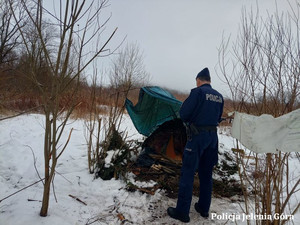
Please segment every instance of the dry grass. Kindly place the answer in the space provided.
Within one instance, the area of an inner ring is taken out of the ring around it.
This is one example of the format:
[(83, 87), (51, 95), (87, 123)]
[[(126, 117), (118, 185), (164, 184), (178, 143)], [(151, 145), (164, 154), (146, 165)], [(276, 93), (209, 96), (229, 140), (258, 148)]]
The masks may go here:
[[(0, 91), (0, 113), (4, 115), (18, 113), (24, 111), (32, 110), (31, 112), (43, 113), (42, 107), (43, 101), (41, 97), (36, 90), (27, 88), (24, 92), (24, 88), (19, 88), (9, 89), (2, 88)], [(72, 89), (62, 95), (60, 102), (60, 109), (65, 110), (72, 106), (73, 102), (74, 103), (78, 104), (72, 114), (72, 118), (86, 118), (89, 112), (91, 105), (91, 101), (90, 96), (91, 88), (87, 84), (81, 83), (79, 88), (79, 92), (75, 95), (72, 95)], [(115, 99), (117, 91), (111, 88), (102, 86), (96, 88), (96, 104), (99, 108), (98, 107), (98, 112), (102, 114), (108, 114), (109, 107), (115, 104)], [(227, 117), (227, 113), (234, 111), (234, 105), (232, 101), (228, 99), (225, 99), (225, 103), (223, 117)], [(136, 88), (129, 92), (128, 98), (135, 104), (138, 102), (139, 93), (140, 89)], [(188, 97), (188, 93), (185, 93), (173, 90), (167, 90), (170, 92), (179, 100), (183, 102)], [(124, 99), (120, 99), (117, 106), (121, 108), (124, 104)], [(225, 121), (221, 125), (228, 125)]]

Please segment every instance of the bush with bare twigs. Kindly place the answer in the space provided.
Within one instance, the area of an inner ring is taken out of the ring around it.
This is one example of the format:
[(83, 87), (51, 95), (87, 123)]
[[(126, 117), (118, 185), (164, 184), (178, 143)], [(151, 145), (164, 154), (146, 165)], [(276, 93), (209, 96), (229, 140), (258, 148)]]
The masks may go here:
[[(238, 111), (256, 115), (266, 114), (270, 114), (276, 117), (292, 111), (299, 107), (300, 85), (299, 67), (300, 51), (300, 41), (299, 36), (300, 32), (299, 15), (300, 6), (296, 3), (296, 8), (291, 8), (291, 12), (287, 12), (281, 15), (277, 11), (264, 19), (258, 13), (243, 11), (240, 32), (230, 52), (228, 50), (228, 46), (229, 42), (224, 39), (219, 50), (219, 64), (222, 75), (229, 87), (231, 93), (233, 109)], [(253, 213), (257, 215), (272, 215), (276, 213), (280, 215), (284, 213), (292, 215), (298, 210), (300, 206), (299, 202), (291, 204), (291, 200), (299, 187), (300, 181), (299, 177), (294, 177), (289, 175), (289, 163), (292, 156), (299, 157), (299, 154), (279, 152), (278, 154), (260, 154), (250, 153), (247, 155), (237, 143), (236, 157), (239, 167), (239, 173), (245, 200), (245, 205), (244, 210), (246, 214)], [(284, 224), (288, 221), (284, 219), (275, 219), (273, 216), (271, 220), (257, 220), (255, 224)], [(252, 205), (252, 197), (255, 201)], [(252, 222), (248, 220), (248, 225)]]

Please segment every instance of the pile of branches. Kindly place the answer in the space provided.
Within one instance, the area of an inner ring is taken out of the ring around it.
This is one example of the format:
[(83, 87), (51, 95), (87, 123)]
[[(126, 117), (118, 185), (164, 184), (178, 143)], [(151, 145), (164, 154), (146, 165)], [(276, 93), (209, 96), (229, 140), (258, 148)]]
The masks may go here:
[[(162, 154), (148, 154), (152, 158), (154, 163), (151, 166), (145, 167), (134, 164), (129, 170), (136, 175), (136, 180), (143, 181), (148, 181), (152, 180), (157, 183), (154, 187), (148, 188), (139, 188), (133, 185), (126, 186), (129, 191), (138, 190), (145, 193), (154, 194), (157, 189), (162, 189), (166, 191), (167, 196), (173, 198), (177, 198), (179, 185), (180, 173), (182, 165), (181, 161), (173, 160), (168, 158)], [(229, 177), (232, 172), (233, 167), (229, 167), (223, 159), (219, 164), (219, 165), (214, 168), (214, 174), (222, 174), (222, 180), (214, 179), (213, 186), (213, 195), (217, 197), (225, 197), (242, 196), (242, 191), (241, 186), (237, 180), (231, 179)], [(197, 173), (195, 173), (194, 182), (193, 195), (198, 196), (199, 185), (200, 185)]]
[(152, 180), (157, 183), (154, 187), (148, 188), (144, 188), (142, 189), (135, 186), (129, 185), (127, 189), (131, 191), (137, 190), (151, 194), (154, 194), (157, 189), (162, 189), (166, 190), (167, 196), (172, 197), (177, 197), (178, 189), (178, 184), (180, 176), (181, 162), (173, 160), (168, 158), (162, 154), (148, 154), (155, 162), (149, 167), (140, 166), (136, 164), (132, 165), (130, 171), (136, 175), (136, 180), (143, 181), (148, 181)]

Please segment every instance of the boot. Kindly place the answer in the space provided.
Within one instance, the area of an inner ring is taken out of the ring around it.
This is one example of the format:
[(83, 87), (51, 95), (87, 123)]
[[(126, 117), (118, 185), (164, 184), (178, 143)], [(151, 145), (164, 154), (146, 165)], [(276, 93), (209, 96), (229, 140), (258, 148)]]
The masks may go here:
[(167, 210), (168, 215), (173, 218), (177, 220), (179, 220), (185, 223), (187, 223), (191, 220), (190, 219), (189, 215), (185, 215), (176, 211), (176, 208), (171, 207), (170, 206)]
[(194, 208), (195, 206), (195, 209), (202, 217), (207, 218), (209, 217), (209, 213), (207, 212), (202, 212), (199, 207), (197, 202), (196, 204), (195, 202)]

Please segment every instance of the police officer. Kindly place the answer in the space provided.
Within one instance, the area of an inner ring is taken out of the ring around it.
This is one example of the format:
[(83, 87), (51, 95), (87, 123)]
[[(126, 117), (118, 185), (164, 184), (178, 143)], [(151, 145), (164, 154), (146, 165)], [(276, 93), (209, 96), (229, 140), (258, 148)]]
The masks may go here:
[(209, 210), (211, 202), (212, 182), (212, 171), (218, 160), (218, 144), (217, 127), (221, 119), (223, 111), (224, 101), (222, 95), (211, 87), (211, 80), (208, 68), (205, 68), (199, 72), (196, 78), (197, 87), (191, 90), (191, 93), (181, 106), (180, 113), (180, 117), (187, 126), (188, 140), (185, 147), (183, 155), (178, 197), (176, 208), (169, 207), (167, 211), (168, 215), (173, 218), (185, 222), (189, 222), (190, 220), (189, 214), (192, 197), (194, 177), (195, 172), (198, 170), (198, 174), (200, 183), (199, 194), (199, 200), (194, 206), (196, 211), (203, 217), (207, 218), (209, 215)]

